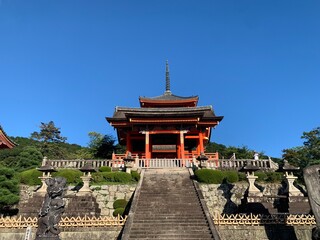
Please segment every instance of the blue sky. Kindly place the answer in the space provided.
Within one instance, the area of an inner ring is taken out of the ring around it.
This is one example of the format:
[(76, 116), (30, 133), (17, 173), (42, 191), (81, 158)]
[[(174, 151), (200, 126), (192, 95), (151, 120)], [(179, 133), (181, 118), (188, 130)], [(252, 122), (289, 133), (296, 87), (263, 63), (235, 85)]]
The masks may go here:
[(126, 1), (37, 0), (0, 0), (0, 54), (1, 108), (0, 123), (8, 135), (29, 137), (30, 133), (37, 130), (41, 122), (54, 121), (71, 143), (87, 145), (89, 131), (115, 135), (114, 130), (106, 122), (105, 117), (112, 116), (115, 106), (138, 107), (138, 96), (159, 96), (165, 91), (165, 60), (169, 59), (172, 93), (183, 96), (198, 95), (200, 106), (212, 105), (217, 115), (221, 115), (225, 118), (212, 134), (211, 139), (219, 143), (234, 146), (244, 146), (280, 158), (282, 149), (294, 147), (302, 144), (300, 137), (303, 131), (309, 131), (320, 125), (319, 97), (320, 81), (320, 1), (272, 1), (268, 0), (184, 1), (180, 0)]

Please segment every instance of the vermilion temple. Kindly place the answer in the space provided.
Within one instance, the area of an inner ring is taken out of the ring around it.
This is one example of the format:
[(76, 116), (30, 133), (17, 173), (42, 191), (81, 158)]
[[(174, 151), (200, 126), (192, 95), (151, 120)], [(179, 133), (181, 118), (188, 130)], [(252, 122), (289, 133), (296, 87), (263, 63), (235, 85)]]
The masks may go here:
[(140, 108), (117, 107), (112, 117), (106, 117), (107, 121), (116, 129), (119, 143), (126, 146), (126, 151), (139, 156), (139, 158), (174, 158), (185, 159), (205, 152), (205, 145), (210, 139), (212, 128), (219, 124), (224, 116), (216, 116), (213, 110), (212, 106), (198, 106), (199, 96), (182, 97), (175, 95), (171, 92), (168, 62), (166, 65), (166, 90), (163, 95), (152, 97), (139, 97)]
[(0, 124), (0, 149), (10, 149), (16, 146), (16, 142), (15, 144), (12, 140), (11, 141), (4, 131), (1, 126)]

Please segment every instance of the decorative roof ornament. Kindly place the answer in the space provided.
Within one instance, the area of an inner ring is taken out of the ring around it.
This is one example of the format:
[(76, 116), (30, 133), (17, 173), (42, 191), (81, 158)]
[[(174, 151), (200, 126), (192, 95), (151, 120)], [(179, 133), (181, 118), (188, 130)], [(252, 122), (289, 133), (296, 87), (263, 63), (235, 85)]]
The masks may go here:
[(171, 94), (170, 86), (170, 82), (169, 69), (168, 60), (166, 60), (166, 89), (165, 94)]

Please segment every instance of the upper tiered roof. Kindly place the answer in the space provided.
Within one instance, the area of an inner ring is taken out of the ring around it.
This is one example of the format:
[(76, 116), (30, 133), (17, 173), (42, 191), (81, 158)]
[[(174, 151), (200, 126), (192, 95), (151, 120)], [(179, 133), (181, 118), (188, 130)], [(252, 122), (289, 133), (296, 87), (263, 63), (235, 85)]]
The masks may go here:
[(169, 69), (168, 60), (166, 63), (166, 90), (163, 95), (158, 96), (154, 97), (139, 97), (140, 105), (142, 107), (196, 107), (198, 102), (199, 98), (198, 96), (183, 97), (172, 94), (170, 87), (170, 80)]
[(12, 148), (16, 146), (17, 146), (17, 144), (11, 140), (9, 138), (1, 126), (0, 124), (0, 149)]

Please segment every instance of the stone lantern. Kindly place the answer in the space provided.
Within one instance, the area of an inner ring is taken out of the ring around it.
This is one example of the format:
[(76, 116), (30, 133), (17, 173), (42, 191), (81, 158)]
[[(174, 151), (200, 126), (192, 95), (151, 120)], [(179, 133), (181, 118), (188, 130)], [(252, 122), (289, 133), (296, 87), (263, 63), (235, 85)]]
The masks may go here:
[[(249, 185), (248, 190), (248, 197), (262, 197), (263, 195), (261, 191), (254, 185), (255, 181), (258, 177), (254, 175), (254, 172), (260, 169), (258, 166), (256, 166), (252, 165), (252, 162), (248, 162), (250, 163), (243, 167), (242, 171), (244, 171), (246, 172), (246, 176), (248, 180)], [(248, 200), (249, 202), (249, 199)]]
[(289, 164), (287, 160), (284, 160), (284, 164), (282, 168), (283, 170), (287, 185), (287, 186), (284, 192), (287, 193), (289, 197), (297, 197), (304, 196), (302, 192), (294, 186), (294, 181), (299, 177), (294, 176), (293, 173), (294, 172), (300, 169), (299, 167), (296, 167)]
[(200, 161), (200, 167), (203, 168), (208, 168), (208, 162), (207, 164), (208, 158), (202, 151), (199, 156), (197, 158), (198, 161)]
[(79, 191), (79, 193), (91, 193), (92, 191), (89, 186), (90, 180), (92, 179), (91, 174), (91, 172), (96, 172), (96, 171), (93, 167), (91, 163), (86, 163), (83, 167), (79, 169), (80, 171), (84, 173), (83, 176), (79, 177), (81, 178), (83, 182), (83, 186), (82, 187)]
[(125, 168), (127, 173), (131, 173), (131, 171), (134, 167), (135, 163), (135, 158), (132, 157), (131, 152), (128, 152), (128, 153), (124, 159), (122, 160), (124, 160)]
[(52, 172), (56, 172), (55, 168), (50, 165), (45, 163), (45, 165), (44, 165), (39, 168), (36, 169), (41, 172), (42, 172), (42, 176), (38, 178), (41, 180), (42, 184), (41, 189), (40, 187), (37, 191), (37, 193), (46, 194), (47, 190), (47, 185), (45, 181), (50, 178), (51, 178), (51, 174)]

